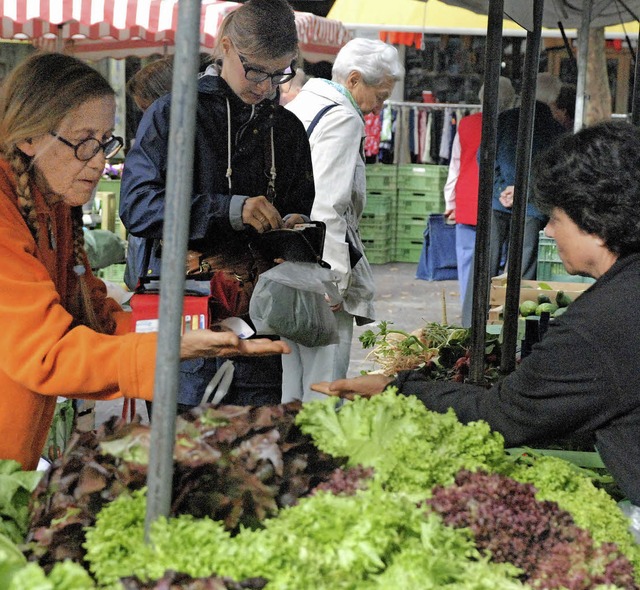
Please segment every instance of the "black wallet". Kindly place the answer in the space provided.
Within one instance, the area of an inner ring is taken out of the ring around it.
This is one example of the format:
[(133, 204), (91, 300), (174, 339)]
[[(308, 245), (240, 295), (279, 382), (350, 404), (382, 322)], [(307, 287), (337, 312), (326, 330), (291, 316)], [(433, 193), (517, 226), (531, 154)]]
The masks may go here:
[(286, 228), (270, 230), (256, 235), (251, 241), (251, 247), (255, 249), (265, 258), (270, 260), (281, 259), (293, 262), (311, 262), (318, 263), (325, 267), (329, 266), (322, 258), (326, 229), (325, 223), (318, 221), (314, 221), (295, 225), (292, 229)]

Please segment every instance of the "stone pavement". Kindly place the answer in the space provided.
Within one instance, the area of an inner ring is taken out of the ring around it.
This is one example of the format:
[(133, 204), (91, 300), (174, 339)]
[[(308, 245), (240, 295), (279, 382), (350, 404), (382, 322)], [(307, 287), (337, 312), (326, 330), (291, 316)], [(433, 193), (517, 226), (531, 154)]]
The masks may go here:
[[(460, 323), (461, 311), (457, 281), (426, 281), (415, 278), (417, 264), (396, 262), (372, 266), (377, 288), (376, 305), (378, 319), (393, 323), (395, 328), (411, 331), (429, 322), (442, 322), (445, 306), (447, 321), (451, 324)], [(376, 368), (371, 361), (366, 358), (369, 350), (363, 349), (357, 337), (372, 326), (368, 325), (354, 328), (349, 376), (358, 376), (362, 370), (371, 370)], [(96, 403), (96, 423), (100, 424), (114, 414), (120, 415), (122, 410), (122, 400)], [(146, 412), (143, 402), (137, 402), (137, 410), (146, 420)], [(443, 293), (445, 302), (443, 306)]]

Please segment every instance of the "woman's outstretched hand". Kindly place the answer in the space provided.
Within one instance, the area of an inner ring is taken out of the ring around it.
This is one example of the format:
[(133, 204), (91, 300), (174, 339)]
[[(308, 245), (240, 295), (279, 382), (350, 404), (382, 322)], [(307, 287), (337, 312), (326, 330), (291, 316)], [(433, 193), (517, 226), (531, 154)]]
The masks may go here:
[(393, 378), (380, 374), (373, 374), (349, 379), (342, 379), (331, 382), (323, 382), (312, 384), (310, 389), (324, 394), (349, 399), (353, 399), (356, 395), (369, 398), (382, 392), (393, 380)]
[(261, 356), (266, 356), (278, 354), (288, 354), (290, 350), (286, 343), (265, 338), (249, 339), (241, 339), (232, 332), (216, 332), (209, 330), (193, 330), (182, 335), (180, 355), (182, 360), (200, 357)]

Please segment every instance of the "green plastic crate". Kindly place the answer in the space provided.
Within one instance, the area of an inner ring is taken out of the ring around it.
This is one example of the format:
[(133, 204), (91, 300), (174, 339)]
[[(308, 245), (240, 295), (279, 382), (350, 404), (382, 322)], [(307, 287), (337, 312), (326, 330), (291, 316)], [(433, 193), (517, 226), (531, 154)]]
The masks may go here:
[(363, 239), (362, 241), (365, 255), (370, 264), (383, 264), (391, 261), (392, 259), (391, 241), (387, 239)]
[(104, 268), (97, 271), (96, 275), (101, 278), (108, 281), (115, 283), (124, 283), (124, 275), (126, 264), (115, 264)]
[(408, 215), (398, 215), (396, 223), (396, 240), (422, 240), (427, 224), (427, 217), (419, 215), (415, 216)]
[(398, 175), (397, 184), (398, 190), (437, 191), (442, 190), (446, 181), (448, 170), (448, 166), (411, 164), (398, 166)]
[(536, 277), (538, 281), (554, 281), (565, 282), (588, 283), (593, 283), (595, 279), (591, 278), (568, 274), (559, 256), (556, 243), (554, 239), (546, 236), (544, 232), (540, 232), (538, 248), (537, 271)]
[(395, 221), (396, 217), (393, 212), (389, 210), (375, 213), (369, 210), (365, 210), (362, 215), (360, 222), (360, 227), (363, 225), (372, 225), (389, 224)]
[(387, 249), (386, 250), (372, 251), (366, 251), (365, 254), (368, 262), (373, 265), (378, 264), (385, 264), (392, 261), (391, 250)]
[(102, 179), (98, 182), (97, 191), (108, 192), (113, 192), (116, 196), (116, 202), (119, 203), (120, 190), (121, 186), (121, 181), (113, 179)]
[(426, 217), (430, 214), (435, 213), (443, 213), (445, 205), (443, 192), (439, 191), (426, 191), (422, 192), (416, 191), (398, 191), (397, 210), (398, 217), (409, 216), (415, 217), (420, 216)]
[(395, 191), (397, 188), (397, 168), (395, 165), (387, 164), (371, 164), (366, 166), (366, 179), (367, 189), (370, 190)]
[(409, 240), (397, 239), (395, 244), (393, 260), (397, 262), (403, 262), (418, 263), (422, 252), (424, 239), (418, 240)]
[(395, 209), (397, 196), (395, 191), (385, 191), (381, 192), (368, 192), (366, 204), (362, 216), (382, 214), (391, 214)]
[(391, 242), (394, 240), (395, 232), (390, 216), (384, 216), (387, 218), (376, 218), (374, 222), (361, 222), (359, 228), (360, 235), (363, 240), (372, 241), (379, 243), (386, 241)]

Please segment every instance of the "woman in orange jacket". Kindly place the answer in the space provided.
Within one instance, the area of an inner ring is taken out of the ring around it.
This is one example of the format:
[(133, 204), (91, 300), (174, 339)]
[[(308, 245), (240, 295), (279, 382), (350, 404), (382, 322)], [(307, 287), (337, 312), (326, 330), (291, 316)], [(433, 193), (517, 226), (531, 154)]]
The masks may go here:
[[(130, 320), (114, 301), (107, 298), (104, 284), (92, 275), (83, 245), (82, 205), (90, 199), (108, 158), (114, 156), (122, 146), (122, 139), (113, 135), (115, 115), (115, 94), (105, 79), (91, 67), (74, 58), (58, 54), (35, 54), (18, 66), (4, 81), (0, 100), (0, 459), (16, 459), (26, 469), (36, 469), (54, 414), (56, 396), (100, 400), (124, 397), (150, 400), (152, 396), (157, 335), (128, 333)], [(181, 358), (287, 353), (286, 345), (268, 340), (240, 341), (234, 334), (198, 330), (185, 333), (181, 342)]]

